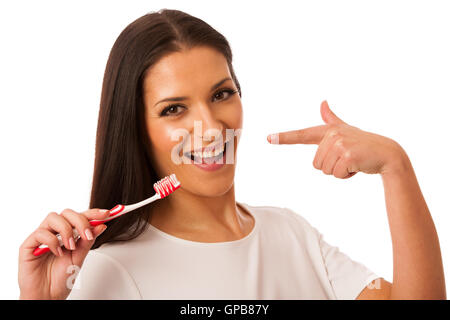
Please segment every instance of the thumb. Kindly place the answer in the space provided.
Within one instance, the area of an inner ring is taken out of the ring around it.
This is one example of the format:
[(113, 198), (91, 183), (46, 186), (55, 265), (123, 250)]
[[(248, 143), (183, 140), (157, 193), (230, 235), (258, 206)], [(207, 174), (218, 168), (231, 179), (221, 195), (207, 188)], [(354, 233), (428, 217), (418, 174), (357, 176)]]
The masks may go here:
[(328, 102), (325, 100), (324, 100), (321, 105), (320, 112), (321, 110), (321, 115), (324, 122), (328, 124), (332, 124), (345, 123), (345, 122), (335, 115), (333, 111), (329, 108)]
[(95, 240), (100, 234), (104, 232), (107, 227), (105, 224), (100, 224), (91, 229), (93, 230), (92, 231), (94, 239), (92, 240), (85, 240), (81, 238), (80, 237), (76, 244), (76, 248), (72, 253), (72, 260), (74, 264), (80, 267), (81, 267), (82, 264), (86, 256), (93, 245), (95, 241)]

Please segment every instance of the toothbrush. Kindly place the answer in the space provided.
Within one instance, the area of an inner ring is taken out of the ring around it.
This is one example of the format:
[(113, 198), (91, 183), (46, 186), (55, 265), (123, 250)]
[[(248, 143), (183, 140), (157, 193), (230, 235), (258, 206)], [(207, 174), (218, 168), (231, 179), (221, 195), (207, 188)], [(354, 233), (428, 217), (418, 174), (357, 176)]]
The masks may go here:
[[(176, 178), (175, 174), (172, 174), (154, 183), (153, 187), (156, 192), (156, 194), (149, 198), (137, 203), (129, 205), (125, 205), (119, 204), (109, 210), (109, 215), (106, 219), (100, 220), (90, 220), (89, 222), (91, 226), (96, 226), (100, 224), (108, 222), (121, 216), (125, 214), (155, 201), (163, 198), (169, 195), (173, 192), (180, 187), (180, 183)], [(46, 244), (42, 244), (33, 251), (33, 255), (39, 256), (51, 250)], [(75, 241), (79, 239), (80, 235), (74, 227), (73, 229), (73, 234)], [(60, 247), (64, 245), (60, 234), (55, 235), (58, 239)]]

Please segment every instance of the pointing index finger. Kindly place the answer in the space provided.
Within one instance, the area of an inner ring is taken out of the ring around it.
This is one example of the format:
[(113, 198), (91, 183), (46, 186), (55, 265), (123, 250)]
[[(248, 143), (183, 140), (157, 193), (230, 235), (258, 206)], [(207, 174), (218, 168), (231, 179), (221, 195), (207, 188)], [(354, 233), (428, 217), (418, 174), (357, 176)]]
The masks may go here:
[(323, 138), (325, 134), (327, 125), (321, 125), (302, 129), (282, 132), (274, 134), (269, 135), (268, 138), (269, 142), (273, 144), (319, 144)]

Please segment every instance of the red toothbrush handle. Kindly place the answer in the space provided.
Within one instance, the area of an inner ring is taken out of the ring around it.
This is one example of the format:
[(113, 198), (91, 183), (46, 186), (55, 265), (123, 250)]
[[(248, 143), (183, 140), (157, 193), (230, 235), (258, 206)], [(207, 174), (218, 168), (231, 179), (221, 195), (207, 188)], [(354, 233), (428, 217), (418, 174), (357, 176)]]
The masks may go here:
[[(113, 209), (109, 210), (109, 214), (108, 218), (101, 220), (91, 220), (89, 221), (90, 225), (94, 227), (101, 224), (105, 223), (117, 217), (117, 215), (123, 211), (125, 207), (124, 205), (118, 204), (120, 205), (116, 205)], [(43, 244), (38, 247), (34, 249), (33, 254), (35, 256), (39, 256), (51, 250), (49, 248), (47, 245)], [(73, 229), (74, 236), (76, 239), (80, 236), (79, 235), (76, 229), (74, 227)], [(60, 243), (60, 246), (64, 245), (63, 244), (60, 234), (56, 235)]]
[(33, 255), (35, 256), (39, 256), (49, 251), (50, 251), (49, 247), (38, 247), (33, 251)]

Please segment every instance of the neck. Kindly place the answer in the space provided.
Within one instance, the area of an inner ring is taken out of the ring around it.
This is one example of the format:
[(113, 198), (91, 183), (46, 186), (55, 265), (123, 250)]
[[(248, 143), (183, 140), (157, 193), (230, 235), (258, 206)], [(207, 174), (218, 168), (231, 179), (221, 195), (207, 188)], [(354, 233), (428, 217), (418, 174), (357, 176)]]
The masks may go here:
[(155, 202), (151, 208), (150, 223), (159, 229), (172, 232), (175, 230), (181, 233), (206, 234), (216, 234), (218, 238), (226, 234), (229, 236), (244, 237), (248, 232), (252, 219), (238, 209), (235, 199), (234, 184), (225, 194), (214, 197), (206, 197), (193, 194), (181, 189), (177, 190), (175, 193), (160, 201)]

